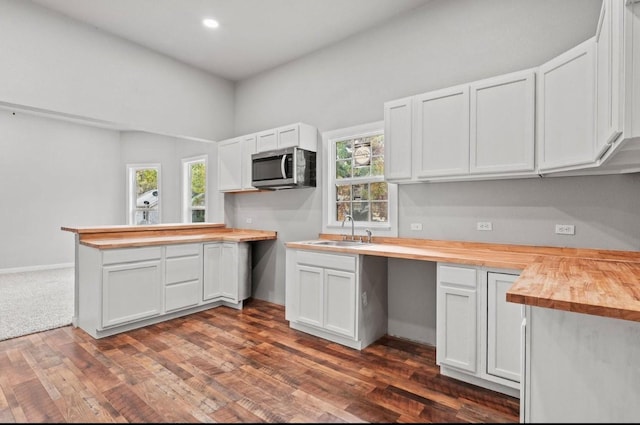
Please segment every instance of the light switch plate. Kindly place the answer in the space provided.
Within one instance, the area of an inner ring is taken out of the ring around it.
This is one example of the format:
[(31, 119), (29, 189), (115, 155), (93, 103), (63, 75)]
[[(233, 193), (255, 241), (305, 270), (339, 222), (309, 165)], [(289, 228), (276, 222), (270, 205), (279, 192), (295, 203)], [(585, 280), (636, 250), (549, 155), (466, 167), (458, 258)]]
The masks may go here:
[(416, 231), (418, 231), (422, 230), (422, 223), (411, 223), (411, 230)]

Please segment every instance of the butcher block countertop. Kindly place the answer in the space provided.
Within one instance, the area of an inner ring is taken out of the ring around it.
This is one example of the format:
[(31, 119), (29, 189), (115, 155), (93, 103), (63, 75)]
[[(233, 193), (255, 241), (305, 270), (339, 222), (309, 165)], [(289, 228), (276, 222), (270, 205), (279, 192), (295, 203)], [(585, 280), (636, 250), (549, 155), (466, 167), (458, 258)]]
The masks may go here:
[[(334, 246), (314, 245), (312, 241), (289, 242), (285, 244), (289, 248), (329, 251), (471, 265), (522, 270), (519, 277), (507, 292), (507, 301), (516, 303), (640, 322), (640, 252), (590, 249), (500, 244), (403, 238), (374, 237), (371, 244), (352, 246)], [(340, 235), (320, 234), (319, 239), (340, 240)]]
[(104, 249), (126, 248), (159, 245), (220, 241), (235, 242), (248, 242), (277, 239), (277, 232), (271, 231), (247, 229), (226, 228), (224, 224), (216, 223), (176, 223), (172, 224), (165, 224), (138, 226), (121, 225), (93, 227), (61, 227), (62, 230), (76, 233), (79, 239), (79, 243), (93, 248)]

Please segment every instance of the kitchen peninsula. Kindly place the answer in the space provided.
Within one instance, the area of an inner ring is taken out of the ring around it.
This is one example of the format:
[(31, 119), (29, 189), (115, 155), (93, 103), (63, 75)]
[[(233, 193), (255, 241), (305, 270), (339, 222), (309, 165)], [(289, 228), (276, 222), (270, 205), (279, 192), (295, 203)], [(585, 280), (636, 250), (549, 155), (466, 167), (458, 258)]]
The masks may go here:
[(251, 242), (275, 240), (278, 233), (271, 231), (227, 228), (221, 223), (176, 223), (140, 226), (119, 225), (94, 227), (62, 227), (61, 230), (75, 233), (75, 300), (73, 325), (81, 328), (96, 339), (222, 305), (240, 309), (244, 300), (251, 296)]

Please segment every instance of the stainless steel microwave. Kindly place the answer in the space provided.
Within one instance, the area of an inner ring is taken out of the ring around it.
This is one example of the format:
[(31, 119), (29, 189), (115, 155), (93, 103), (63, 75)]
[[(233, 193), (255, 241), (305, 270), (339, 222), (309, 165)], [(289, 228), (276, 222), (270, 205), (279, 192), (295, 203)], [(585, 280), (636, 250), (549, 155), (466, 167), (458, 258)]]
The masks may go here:
[(308, 187), (316, 187), (316, 152), (293, 147), (274, 151), (270, 151), (252, 154), (252, 186), (259, 189), (275, 190)]

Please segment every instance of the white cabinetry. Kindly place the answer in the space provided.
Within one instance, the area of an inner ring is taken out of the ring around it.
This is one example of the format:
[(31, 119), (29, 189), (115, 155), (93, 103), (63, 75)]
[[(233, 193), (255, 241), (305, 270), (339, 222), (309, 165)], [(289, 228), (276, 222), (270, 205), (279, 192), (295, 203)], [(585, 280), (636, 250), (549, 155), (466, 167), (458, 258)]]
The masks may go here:
[(520, 382), (521, 370), (521, 349), (520, 345), (521, 335), (521, 324), (523, 313), (523, 305), (506, 302), (506, 292), (518, 276), (511, 274), (487, 272), (487, 373), (494, 376), (510, 380), (514, 382)]
[(384, 108), (385, 154), (385, 164), (384, 171), (386, 180), (395, 182), (402, 181), (410, 181), (412, 177), (412, 97), (386, 102)]
[(135, 248), (111, 250), (103, 252), (102, 285), (102, 316), (101, 327), (105, 328), (155, 316), (162, 313), (162, 303), (163, 299), (162, 284), (161, 247)]
[(77, 271), (76, 316), (73, 323), (95, 338), (100, 338), (222, 305), (241, 309), (244, 300), (251, 296), (251, 283), (250, 244), (246, 242), (213, 242), (206, 243), (170, 244), (163, 246), (154, 246), (114, 249), (96, 249), (82, 244), (78, 245)]
[(535, 71), (527, 70), (475, 82), (470, 85), (470, 161), (469, 170), (471, 174), (522, 172), (531, 172), (535, 170)]
[(385, 175), (388, 181), (403, 182), (485, 179), (492, 178), (537, 176), (535, 168), (535, 70), (525, 70), (384, 103), (386, 151)]
[(317, 148), (317, 129), (310, 125), (302, 123), (297, 123), (262, 131), (256, 133), (256, 152), (262, 152), (292, 147), (297, 147), (315, 152)]
[(251, 184), (251, 156), (256, 150), (256, 135), (252, 134), (223, 141), (218, 144), (218, 187), (219, 191), (253, 191), (257, 190)]
[(539, 70), (538, 103), (538, 154), (540, 171), (559, 170), (588, 166), (594, 163), (598, 156), (595, 147), (595, 38), (592, 38), (540, 66)]
[(387, 310), (386, 259), (382, 257), (373, 257), (343, 254), (338, 254), (301, 250), (287, 249), (286, 266), (286, 319), (290, 321), (290, 327), (357, 349), (362, 349), (384, 335), (387, 330)]
[(204, 270), (203, 275), (203, 301), (214, 300), (223, 301), (234, 304), (240, 303), (251, 295), (251, 282), (250, 245), (246, 243), (217, 242), (204, 244), (203, 253)]
[(438, 263), (437, 274), (437, 333), (436, 362), (441, 366), (441, 373), (470, 383), (515, 396), (519, 396), (519, 386), (521, 371), (521, 331), (522, 309), (519, 304), (513, 304), (506, 301), (506, 291), (518, 276), (518, 272)]
[(475, 268), (458, 267), (439, 265), (437, 271), (437, 348), (436, 352), (437, 362), (475, 373), (477, 366), (477, 343), (478, 337), (477, 314), (477, 280)]
[(201, 252), (202, 248), (202, 244), (186, 244), (182, 245), (170, 245), (165, 247), (165, 311), (168, 312), (198, 305), (201, 300), (202, 276), (202, 256)]
[(606, 151), (610, 143), (614, 142), (622, 132), (622, 125), (621, 86), (623, 79), (622, 69), (623, 39), (623, 2), (616, 0), (603, 0), (602, 7), (595, 38), (596, 46), (596, 76), (597, 80), (596, 105), (596, 152), (598, 156)]
[(413, 152), (415, 176), (419, 179), (426, 179), (431, 177), (467, 174), (469, 169), (469, 85), (463, 85), (415, 96), (413, 100)]

